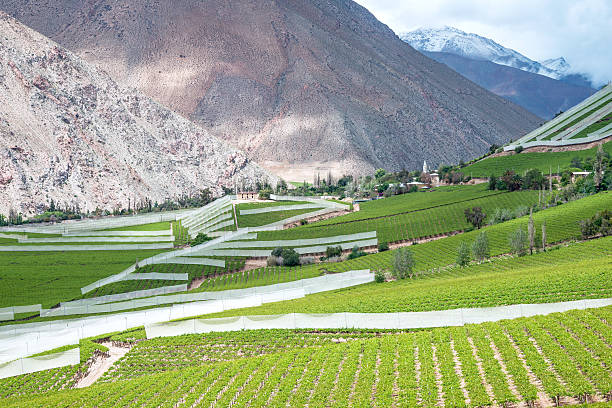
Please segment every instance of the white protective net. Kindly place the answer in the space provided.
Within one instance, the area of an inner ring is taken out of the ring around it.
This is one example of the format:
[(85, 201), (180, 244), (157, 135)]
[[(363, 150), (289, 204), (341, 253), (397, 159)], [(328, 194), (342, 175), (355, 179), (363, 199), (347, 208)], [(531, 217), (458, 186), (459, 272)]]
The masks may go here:
[(57, 368), (70, 365), (75, 365), (80, 363), (80, 348), (75, 348), (70, 350), (34, 357), (24, 358), (1, 364), (0, 365), (0, 378), (6, 378), (19, 375)]

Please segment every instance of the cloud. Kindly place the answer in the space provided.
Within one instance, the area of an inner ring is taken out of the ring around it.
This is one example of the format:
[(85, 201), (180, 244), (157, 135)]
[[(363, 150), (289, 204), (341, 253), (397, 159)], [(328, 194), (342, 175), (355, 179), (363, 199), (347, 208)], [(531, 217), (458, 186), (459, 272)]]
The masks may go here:
[(360, 4), (367, 8), (380, 20), (397, 33), (410, 31), (420, 27), (437, 27), (446, 25), (493, 39), (504, 46), (514, 49), (532, 59), (541, 60), (563, 56), (575, 71), (584, 72), (592, 76), (594, 82), (600, 85), (612, 80), (612, 2), (608, 0), (465, 0), (355, 0)]

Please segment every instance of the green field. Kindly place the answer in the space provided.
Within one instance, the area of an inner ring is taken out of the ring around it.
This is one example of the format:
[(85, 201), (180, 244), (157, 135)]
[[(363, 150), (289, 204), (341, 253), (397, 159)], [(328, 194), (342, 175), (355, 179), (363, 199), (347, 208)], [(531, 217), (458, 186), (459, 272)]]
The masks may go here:
[[(466, 167), (460, 170), (467, 176), (478, 177), (489, 177), (490, 175), (501, 176), (507, 170), (512, 170), (521, 175), (525, 172), (531, 169), (538, 169), (545, 174), (551, 173), (557, 173), (571, 167), (571, 160), (575, 157), (582, 159), (589, 157), (594, 157), (596, 153), (596, 147), (587, 150), (560, 152), (532, 153), (523, 153), (485, 159)], [(605, 151), (612, 154), (612, 142), (608, 142), (603, 145)]]
[(146, 224), (115, 228), (107, 229), (109, 231), (166, 231), (170, 230), (171, 226), (171, 222), (161, 222)]
[(275, 202), (251, 203), (241, 203), (236, 206), (236, 212), (238, 224), (240, 228), (261, 226), (273, 223), (291, 217), (316, 211), (318, 209), (301, 209), (280, 211), (276, 211), (267, 213), (240, 215), (240, 210), (244, 210), (294, 205), (305, 204), (311, 204), (310, 202), (302, 201), (279, 201)]
[(612, 297), (612, 236), (528, 256), (497, 259), (487, 262), (462, 268), (454, 266), (433, 270), (416, 278), (383, 283), (373, 283), (334, 291), (315, 294), (296, 300), (273, 303), (254, 308), (227, 311), (213, 316), (272, 314), (300, 312), (306, 313), (359, 312), (367, 313), (441, 310), (468, 307), (483, 307), (523, 303), (542, 303), (589, 298)]
[[(404, 333), (281, 331), (263, 331), (184, 336), (174, 338), (142, 341), (104, 377), (103, 382), (84, 389), (47, 392), (39, 396), (31, 395), (41, 391), (31, 386), (27, 376), (15, 377), (6, 395), (25, 395), (3, 400), (5, 407), (43, 407), (220, 406), (308, 406), (312, 407), (423, 406), (476, 407), (521, 402), (530, 403), (544, 397), (552, 402), (567, 395), (584, 401), (589, 395), (607, 395), (612, 389), (609, 323), (612, 319), (612, 307), (491, 323)], [(54, 388), (45, 381), (42, 392)]]
[(80, 288), (90, 284), (95, 281), (120, 272), (135, 263), (137, 259), (144, 259), (164, 251), (154, 250), (144, 251), (104, 251), (44, 252), (0, 252), (0, 285), (2, 289), (2, 295), (0, 299), (0, 307), (36, 304), (42, 304), (46, 309), (60, 302), (81, 296)]
[[(466, 229), (471, 226), (465, 219), (464, 209), (479, 206), (486, 214), (491, 214), (498, 208), (504, 208), (514, 210), (519, 207), (538, 203), (538, 191), (518, 191), (509, 193), (494, 194), (457, 203), (451, 203), (437, 207), (393, 215), (383, 218), (373, 218), (344, 222), (338, 221), (345, 217), (338, 217), (335, 222), (324, 221), (279, 231), (264, 231), (258, 233), (258, 240), (284, 240), (325, 237), (371, 231), (377, 231), (378, 242), (391, 242), (428, 237)], [(410, 196), (415, 196), (417, 202), (416, 206), (422, 205), (423, 200), (429, 193), (412, 193), (402, 200), (398, 197), (373, 201), (366, 211), (370, 214), (383, 213), (387, 210), (387, 205), (396, 211), (402, 202), (410, 209)]]

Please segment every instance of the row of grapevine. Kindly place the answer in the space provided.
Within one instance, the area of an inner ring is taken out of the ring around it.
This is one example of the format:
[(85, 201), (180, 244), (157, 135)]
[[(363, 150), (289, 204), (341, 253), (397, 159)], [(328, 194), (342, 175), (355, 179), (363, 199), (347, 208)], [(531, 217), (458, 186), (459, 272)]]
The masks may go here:
[[(594, 319), (609, 327), (610, 323), (595, 311), (588, 310), (532, 318), (407, 333), (386, 333), (354, 338), (344, 343), (301, 344), (277, 353), (219, 358), (213, 363), (205, 359), (191, 361), (200, 366), (183, 368), (169, 367), (167, 372), (136, 377), (120, 376), (131, 380), (95, 385), (87, 389), (45, 394), (42, 398), (4, 400), (5, 406), (23, 406), (26, 401), (29, 407), (46, 406), (95, 406), (100, 407), (157, 406), (307, 406), (316, 407), (378, 406), (466, 407), (515, 403), (549, 403), (564, 397), (586, 402), (604, 399), (612, 390), (609, 354), (610, 346), (585, 328)], [(158, 360), (159, 365), (167, 364), (180, 357), (169, 356)], [(609, 317), (612, 308), (601, 309)], [(318, 333), (299, 333), (304, 338)], [(202, 353), (215, 353), (208, 348)], [(289, 343), (297, 339), (289, 336)]]

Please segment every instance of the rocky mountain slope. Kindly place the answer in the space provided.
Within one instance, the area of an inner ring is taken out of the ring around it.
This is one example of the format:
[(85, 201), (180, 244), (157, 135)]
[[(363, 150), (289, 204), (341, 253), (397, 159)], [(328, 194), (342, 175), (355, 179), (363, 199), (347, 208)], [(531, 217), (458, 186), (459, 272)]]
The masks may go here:
[(212, 136), (206, 131), (136, 91), (121, 88), (104, 72), (92, 66), (38, 33), (0, 11), (0, 212), (6, 215), (11, 208), (30, 215), (52, 199), (59, 204), (78, 205), (83, 209), (127, 207), (129, 201), (148, 199), (161, 201), (168, 197), (197, 192), (206, 186), (219, 193), (222, 185), (233, 185), (234, 178), (255, 179), (274, 178), (238, 151)]
[(362, 173), (381, 166), (388, 169), (417, 168), (425, 159), (432, 164), (456, 162), (483, 153), (491, 143), (499, 144), (518, 137), (542, 123), (538, 117), (474, 84), (447, 67), (424, 56), (407, 45), (364, 8), (349, 0), (221, 0), (197, 1), (99, 0), (84, 2), (72, 0), (4, 0), (4, 10), (110, 73), (120, 83), (135, 87), (167, 106), (199, 123), (212, 133), (243, 149), (251, 158), (293, 180), (311, 179), (315, 169), (330, 169), (336, 173)]
[(578, 86), (541, 75), (535, 74), (508, 66), (501, 65), (488, 61), (472, 59), (445, 52), (424, 52), (424, 54), (437, 61), (445, 64), (457, 72), (474, 82), (496, 94), (505, 98), (521, 106), (540, 117), (547, 119), (553, 118), (558, 112), (566, 110), (593, 94), (596, 91), (588, 87)]

